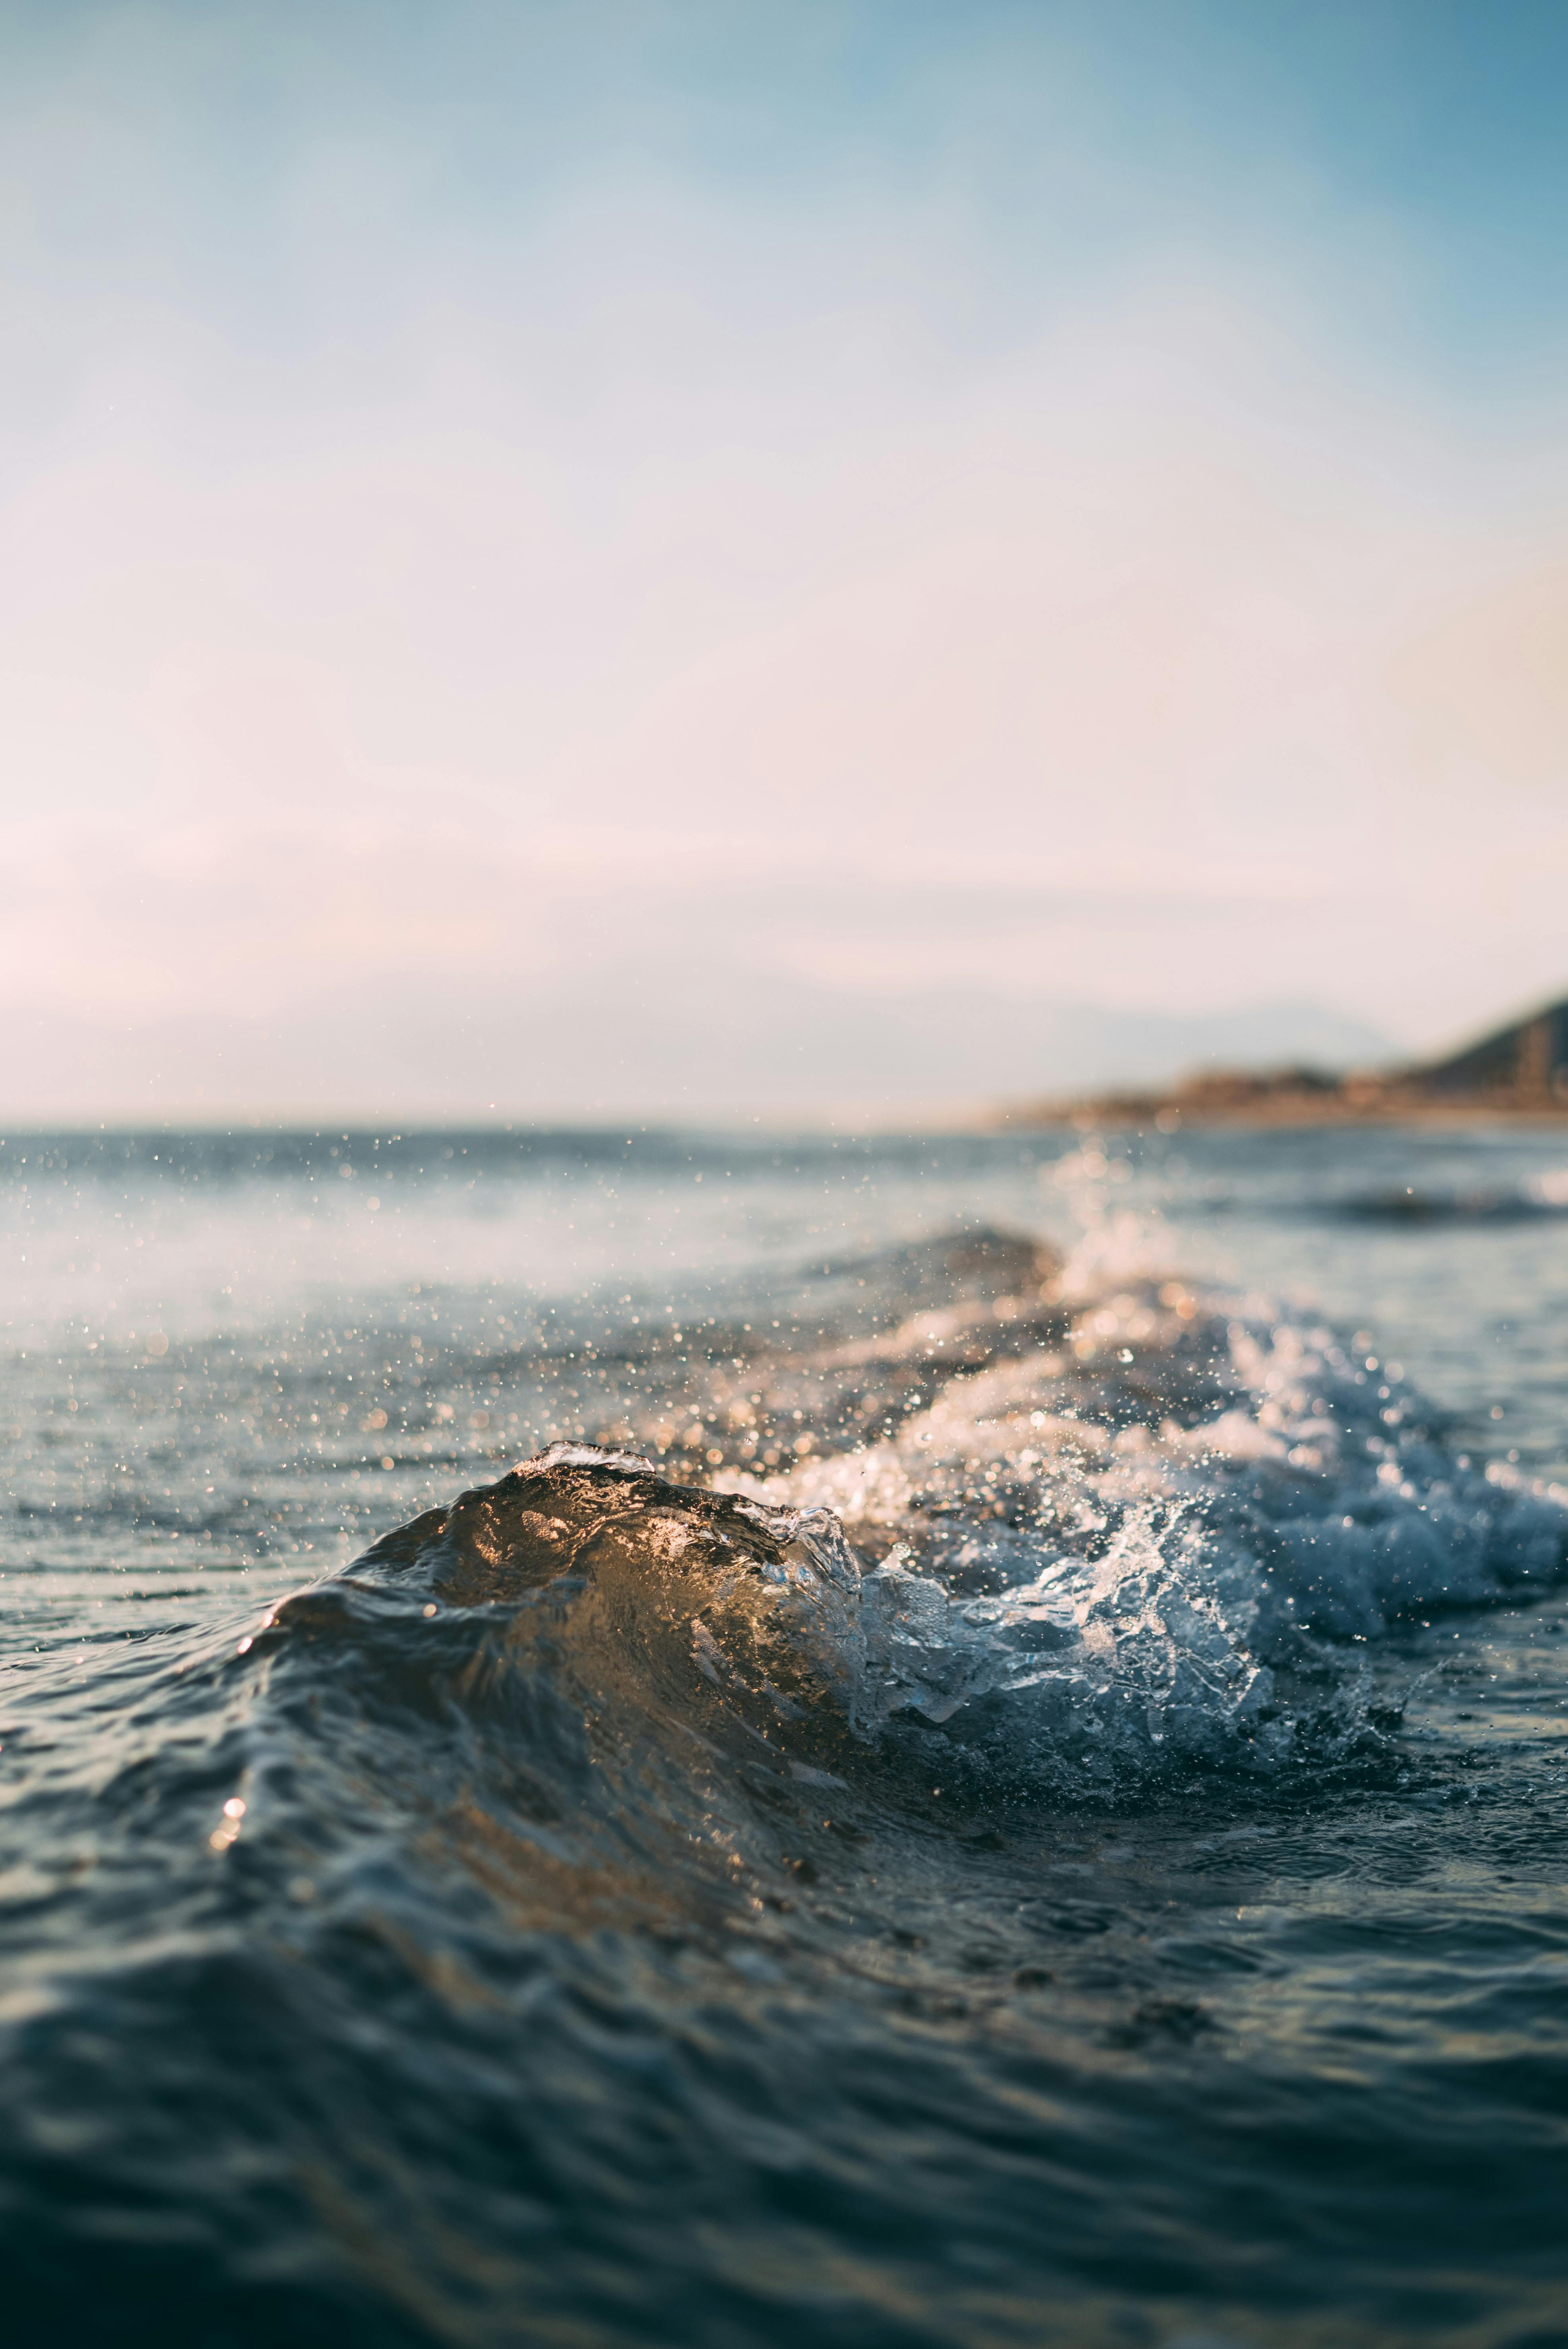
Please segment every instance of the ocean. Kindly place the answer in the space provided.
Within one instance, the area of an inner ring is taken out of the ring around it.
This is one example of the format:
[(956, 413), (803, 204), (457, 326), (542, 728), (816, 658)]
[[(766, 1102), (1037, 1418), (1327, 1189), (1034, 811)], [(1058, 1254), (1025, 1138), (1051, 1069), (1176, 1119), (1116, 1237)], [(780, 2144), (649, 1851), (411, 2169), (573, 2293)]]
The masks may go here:
[(874, 1135), (614, 1131), (9, 1135), (0, 1147), (4, 1643), (0, 1701), (0, 2213), (8, 2344), (730, 2349), (1224, 2349), (1568, 2343), (1568, 1128)]

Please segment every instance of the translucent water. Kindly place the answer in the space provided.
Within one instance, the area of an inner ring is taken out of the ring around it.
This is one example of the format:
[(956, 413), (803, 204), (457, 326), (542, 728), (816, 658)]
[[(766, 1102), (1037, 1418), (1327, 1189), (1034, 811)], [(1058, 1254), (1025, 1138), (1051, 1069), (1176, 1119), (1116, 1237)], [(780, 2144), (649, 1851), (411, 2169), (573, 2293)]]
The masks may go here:
[(1521, 2343), (1568, 2338), (1563, 1738), (1568, 1733), (1568, 1135), (1512, 1130), (827, 1139), (648, 1133), (7, 1138), (0, 1160), (7, 1252), (0, 1989), (11, 2126), (0, 2160), (11, 2306), (37, 2336), (167, 2342)]

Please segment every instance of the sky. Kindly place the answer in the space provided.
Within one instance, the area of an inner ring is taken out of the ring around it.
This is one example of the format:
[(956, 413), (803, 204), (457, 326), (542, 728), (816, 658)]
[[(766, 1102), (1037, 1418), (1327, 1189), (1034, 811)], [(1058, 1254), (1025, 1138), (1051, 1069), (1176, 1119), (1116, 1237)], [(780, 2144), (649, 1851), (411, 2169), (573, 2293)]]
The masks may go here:
[(1364, 1061), (1444, 1046), (1568, 985), (1568, 172), (1560, 135), (1568, 11), (1531, 0), (1092, 0), (682, 5), (0, 0), (0, 1116), (935, 1114), (971, 1101), (1150, 1076), (1226, 1054)]

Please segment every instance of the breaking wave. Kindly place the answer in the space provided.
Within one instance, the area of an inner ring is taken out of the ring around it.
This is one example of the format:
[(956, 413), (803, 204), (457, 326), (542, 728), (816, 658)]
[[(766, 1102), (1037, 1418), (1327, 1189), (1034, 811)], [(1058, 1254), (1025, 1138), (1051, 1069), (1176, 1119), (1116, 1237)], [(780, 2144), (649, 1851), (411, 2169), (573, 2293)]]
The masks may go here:
[[(644, 1312), (532, 1342), (528, 1361), (578, 1433), (416, 1518), (270, 1611), (43, 1658), (13, 1682), (4, 1750), (30, 1789), (0, 1820), (11, 1970), (0, 2025), (11, 2126), (0, 2159), (9, 2304), (72, 2341), (495, 2349), (516, 2339), (884, 2343), (1036, 2340), (1040, 2266), (1120, 2292), (1132, 2239), (1151, 2277), (1166, 2273), (1169, 2164), (1128, 2217), (1148, 2124), (1119, 2091), (1074, 2119), (1061, 2051), (1077, 2035), (1096, 2064), (1211, 2032), (1206, 2009), (1161, 1956), (1165, 1909), (1063, 1851), (1063, 1819), (1130, 1821), (1207, 1773), (1217, 1836), (1327, 1758), (1380, 1766), (1391, 1745), (1362, 1660), (1390, 1624), (1548, 1585), (1565, 1567), (1563, 1497), (1481, 1462), (1373, 1345), (1315, 1319), (1201, 1287), (1109, 1233), (1065, 1265), (1026, 1234), (981, 1230), (836, 1262), (693, 1331)], [(1017, 2285), (1002, 2316), (939, 2246), (954, 2211)], [(1039, 2112), (1015, 2131), (1019, 2049), (1029, 2049)], [(1191, 2095), (1182, 2072), (1160, 2127), (1184, 2146)]]
[[(432, 1610), (505, 1608), (514, 1651), (528, 1644), (573, 1704), (655, 1706), (708, 1738), (725, 1726), (802, 1764), (902, 1730), (946, 1727), (975, 1755), (1106, 1786), (1179, 1760), (1281, 1769), (1353, 1742), (1368, 1727), (1359, 1651), (1391, 1623), (1557, 1581), (1568, 1553), (1564, 1497), (1454, 1447), (1443, 1419), (1392, 1363), (1314, 1318), (1260, 1308), (1092, 1250), (1064, 1268), (1013, 1235), (946, 1244), (957, 1299), (812, 1350), (787, 1333), (767, 1373), (755, 1357), (736, 1366), (781, 1396), (813, 1391), (820, 1407), (773, 1474), (717, 1464), (712, 1487), (665, 1475), (648, 1454), (564, 1443), (378, 1543), (339, 1585), (289, 1603), (279, 1630), (371, 1589)], [(701, 1433), (756, 1426), (762, 1392), (719, 1384), (701, 1406)], [(923, 1268), (879, 1266), (879, 1294)]]
[[(745, 1485), (755, 1497), (830, 1513), (881, 1561), (862, 1587), (876, 1610), (862, 1713), (868, 1720), (905, 1707), (938, 1722), (992, 1694), (1011, 1697), (1010, 1734), (1109, 1763), (1175, 1751), (1283, 1764), (1326, 1726), (1321, 1702), (1293, 1702), (1292, 1681), (1307, 1666), (1315, 1691), (1333, 1647), (1369, 1641), (1393, 1622), (1550, 1584), (1563, 1574), (1568, 1497), (1453, 1447), (1444, 1418), (1390, 1362), (1315, 1317), (1225, 1296), (1141, 1264), (1123, 1236), (1011, 1294), (971, 1298), (823, 1357), (825, 1377), (922, 1381), (884, 1431)], [(1339, 1681), (1351, 1685), (1353, 1659), (1339, 1653)]]

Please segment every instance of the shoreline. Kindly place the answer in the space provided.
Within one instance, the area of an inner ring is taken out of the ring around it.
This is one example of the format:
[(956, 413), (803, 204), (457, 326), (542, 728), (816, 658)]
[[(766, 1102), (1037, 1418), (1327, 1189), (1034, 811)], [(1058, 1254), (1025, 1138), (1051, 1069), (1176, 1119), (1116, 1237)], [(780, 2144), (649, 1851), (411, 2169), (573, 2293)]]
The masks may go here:
[(1504, 1100), (1384, 1100), (1367, 1103), (1301, 1096), (1264, 1097), (1230, 1104), (1165, 1097), (1113, 1097), (1005, 1110), (994, 1120), (994, 1130), (1043, 1130), (1049, 1127), (1150, 1129), (1167, 1134), (1194, 1128), (1303, 1130), (1355, 1127), (1449, 1126), (1466, 1129), (1487, 1125), (1555, 1127), (1568, 1123), (1568, 1100), (1525, 1102)]

